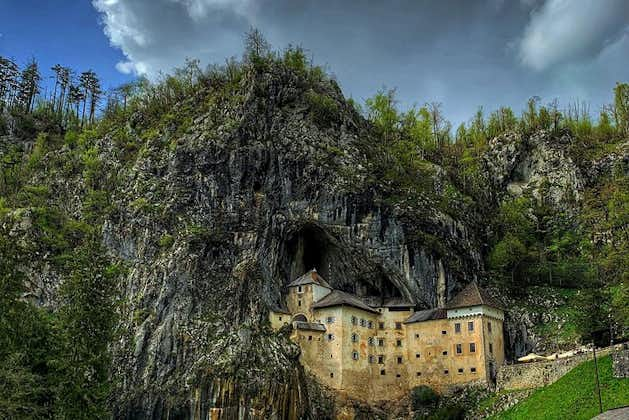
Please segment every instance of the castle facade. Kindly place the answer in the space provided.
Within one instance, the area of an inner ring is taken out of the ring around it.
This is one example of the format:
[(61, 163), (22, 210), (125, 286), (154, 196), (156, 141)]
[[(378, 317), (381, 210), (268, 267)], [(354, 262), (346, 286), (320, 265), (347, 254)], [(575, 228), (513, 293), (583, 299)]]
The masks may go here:
[(291, 339), (300, 345), (301, 351), (300, 362), (322, 383), (355, 398), (374, 401), (400, 398), (417, 385), (427, 385), (440, 392), (451, 386), (470, 382), (487, 383), (495, 377), (496, 370), (504, 363), (503, 312), (499, 304), (473, 282), (452, 299), (445, 307), (419, 311), (413, 310), (415, 305), (400, 298), (380, 299), (367, 299), (332, 288), (314, 269), (288, 284), (285, 309), (277, 308), (270, 313), (271, 327), (278, 329), (287, 324), (292, 326)]

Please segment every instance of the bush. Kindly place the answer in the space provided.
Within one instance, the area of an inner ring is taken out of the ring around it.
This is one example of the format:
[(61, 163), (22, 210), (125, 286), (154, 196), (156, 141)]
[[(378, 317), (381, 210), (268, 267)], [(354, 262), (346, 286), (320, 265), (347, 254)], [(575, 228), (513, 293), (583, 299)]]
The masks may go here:
[(168, 234), (163, 234), (159, 240), (159, 246), (162, 248), (169, 248), (173, 245), (174, 241), (174, 237), (172, 235)]
[(436, 404), (439, 400), (439, 395), (430, 387), (425, 385), (421, 385), (416, 387), (411, 390), (411, 400), (414, 411), (418, 409), (423, 406)]
[(333, 99), (326, 95), (317, 93), (311, 90), (307, 94), (306, 96), (310, 106), (310, 113), (317, 124), (324, 126), (328, 126), (337, 119), (339, 109), (337, 104)]

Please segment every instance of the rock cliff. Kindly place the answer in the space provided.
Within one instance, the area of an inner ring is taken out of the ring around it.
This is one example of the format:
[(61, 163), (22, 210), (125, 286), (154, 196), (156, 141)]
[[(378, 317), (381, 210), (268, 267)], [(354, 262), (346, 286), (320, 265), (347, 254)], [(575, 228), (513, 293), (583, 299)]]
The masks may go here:
[(366, 122), (347, 104), (333, 81), (317, 85), (315, 94), (333, 99), (337, 111), (327, 122), (316, 119), (309, 98), (313, 91), (298, 77), (279, 65), (262, 72), (249, 71), (239, 85), (237, 99), (198, 114), (184, 134), (158, 133), (146, 143), (130, 170), (123, 170), (115, 197), (118, 211), (104, 223), (103, 238), (109, 252), (128, 263), (129, 273), (124, 280), (123, 334), (115, 347), (114, 365), (119, 382), (118, 414), (133, 417), (160, 417), (167, 413), (205, 414), (210, 404), (236, 411), (258, 410), (261, 416), (290, 412), (295, 417), (313, 410), (297, 361), (297, 349), (282, 336), (271, 334), (266, 324), (268, 309), (279, 304), (286, 284), (313, 266), (335, 287), (367, 296), (403, 296), (423, 307), (434, 307), (483, 270), (477, 239), (461, 220), (456, 220), (423, 201), (400, 206), (386, 203), (386, 195), (369, 179), (371, 162), (366, 145), (375, 140)]

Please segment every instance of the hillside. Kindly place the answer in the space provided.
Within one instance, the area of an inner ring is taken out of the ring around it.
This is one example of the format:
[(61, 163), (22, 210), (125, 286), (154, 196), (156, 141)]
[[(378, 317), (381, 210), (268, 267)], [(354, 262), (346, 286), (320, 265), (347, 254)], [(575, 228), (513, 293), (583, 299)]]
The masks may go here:
[[(537, 390), (523, 401), (506, 411), (491, 418), (508, 420), (527, 419), (551, 419), (568, 418), (578, 420), (588, 420), (599, 414), (598, 398), (596, 388), (596, 379), (594, 361), (592, 360), (583, 363), (575, 368), (555, 383)], [(600, 384), (603, 406), (604, 411), (614, 408), (626, 406), (629, 402), (629, 382), (625, 379), (617, 379), (612, 376), (611, 356), (606, 356), (598, 360)]]
[[(139, 418), (207, 416), (211, 407), (225, 407), (228, 416), (253, 412), (263, 417), (324, 418), (335, 413), (322, 389), (306, 377), (298, 361), (298, 348), (281, 333), (271, 333), (267, 318), (269, 309), (280, 305), (284, 286), (313, 266), (335, 287), (361, 296), (404, 297), (420, 308), (438, 307), (477, 278), (509, 307), (506, 339), (508, 356), (571, 346), (580, 341), (626, 335), (628, 178), (629, 151), (624, 133), (604, 133), (595, 125), (583, 136), (578, 125), (553, 126), (540, 108), (518, 118), (479, 117), (454, 139), (446, 125), (426, 126), (423, 111), (411, 117), (392, 108), (392, 98), (383, 93), (363, 113), (353, 101), (346, 100), (334, 79), (307, 61), (299, 48), (278, 54), (248, 56), (243, 62), (203, 71), (192, 65), (158, 83), (143, 82), (126, 101), (112, 104), (94, 124), (83, 123), (75, 113), (62, 120), (45, 105), (31, 112), (3, 110), (1, 127), (2, 185), (0, 204), (2, 303), (12, 309), (1, 315), (2, 358), (18, 376), (6, 375), (9, 386), (0, 390), (0, 407), (10, 416), (58, 413), (68, 416)], [(395, 113), (394, 123), (381, 117)]]

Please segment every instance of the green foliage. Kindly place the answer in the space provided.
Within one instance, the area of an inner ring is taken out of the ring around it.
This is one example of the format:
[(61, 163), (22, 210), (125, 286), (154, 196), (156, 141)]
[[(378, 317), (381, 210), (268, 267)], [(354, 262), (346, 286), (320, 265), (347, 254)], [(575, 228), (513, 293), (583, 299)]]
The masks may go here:
[(292, 70), (296, 73), (303, 76), (307, 73), (309, 65), (307, 58), (304, 51), (301, 47), (295, 47), (289, 46), (284, 52), (283, 58), (283, 62), (286, 66), (288, 68)]
[(430, 387), (426, 385), (421, 385), (416, 387), (411, 390), (411, 401), (413, 409), (417, 410), (424, 406), (431, 405), (435, 405), (439, 400), (439, 395)]
[(174, 243), (174, 238), (171, 234), (165, 234), (160, 237), (158, 243), (161, 248), (170, 248)]
[[(534, 391), (532, 395), (508, 410), (492, 418), (504, 420), (553, 419), (561, 419), (588, 420), (598, 415), (598, 404), (594, 361), (590, 360), (576, 367), (556, 382), (552, 384)], [(611, 356), (605, 356), (598, 361), (603, 408), (605, 410), (625, 406), (629, 398), (629, 381), (612, 377)]]
[(614, 112), (616, 120), (616, 125), (621, 133), (625, 135), (629, 134), (629, 84), (625, 83), (617, 83), (614, 89)]
[(54, 409), (55, 415), (62, 418), (90, 419), (108, 416), (107, 400), (111, 387), (109, 380), (109, 367), (111, 362), (108, 349), (113, 337), (116, 316), (114, 299), (115, 281), (121, 271), (118, 266), (108, 264), (98, 242), (90, 239), (73, 251), (73, 264), (71, 273), (62, 286), (60, 292), (63, 304), (59, 312), (59, 318), (62, 336), (68, 339), (62, 343), (61, 350), (64, 357), (54, 362), (56, 370), (63, 373), (58, 386), (64, 391), (58, 396)]
[(317, 124), (326, 127), (337, 121), (339, 111), (339, 107), (335, 100), (327, 95), (318, 93), (312, 90), (307, 92), (306, 96), (310, 109), (310, 114)]
[(385, 142), (389, 142), (393, 141), (397, 129), (399, 125), (399, 116), (396, 108), (395, 91), (394, 89), (387, 90), (383, 88), (376, 93), (372, 98), (368, 98), (365, 103), (368, 117), (374, 125), (383, 138)]

